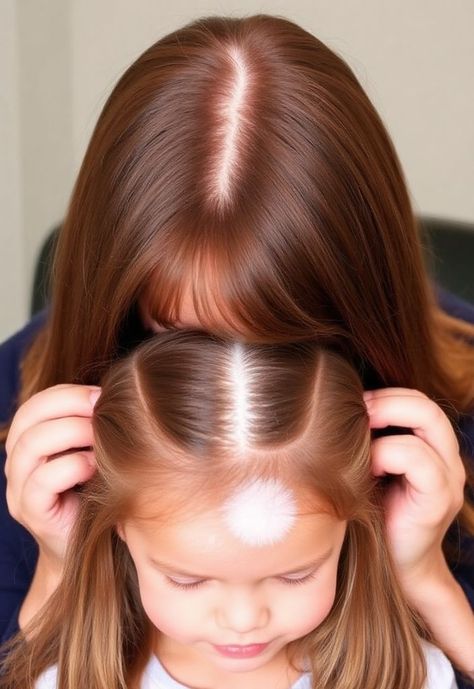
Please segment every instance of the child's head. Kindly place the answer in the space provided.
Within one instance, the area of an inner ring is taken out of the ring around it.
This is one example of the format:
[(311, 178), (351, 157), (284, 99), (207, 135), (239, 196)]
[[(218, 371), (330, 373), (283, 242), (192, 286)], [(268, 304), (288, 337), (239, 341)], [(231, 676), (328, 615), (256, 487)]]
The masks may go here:
[[(92, 495), (97, 506), (91, 505), (94, 522), (106, 530), (118, 523), (118, 533), (126, 543), (135, 564), (143, 608), (160, 633), (157, 643), (177, 646), (183, 652), (199, 651), (220, 667), (242, 672), (266, 663), (292, 642), (307, 636), (327, 618), (334, 603), (339, 559), (347, 527), (356, 534), (371, 530), (373, 484), (369, 468), (369, 431), (360, 382), (351, 367), (340, 357), (309, 345), (251, 346), (219, 340), (199, 333), (163, 334), (142, 347), (108, 373), (95, 411), (94, 426), (99, 473)], [(245, 645), (270, 643), (260, 654), (243, 658), (217, 646)], [(369, 551), (358, 548), (358, 572), (367, 564)], [(348, 595), (348, 578), (339, 585), (340, 606)], [(351, 559), (350, 536), (344, 558)]]
[(117, 351), (144, 338), (146, 328), (201, 324), (206, 330), (223, 334), (238, 331), (247, 341), (272, 342), (319, 338), (322, 343), (334, 343), (373, 366), (385, 381), (426, 389), (433, 379), (425, 374), (432, 364), (425, 281), (415, 223), (400, 166), (384, 126), (349, 66), (323, 43), (295, 23), (279, 17), (260, 15), (242, 18), (213, 17), (201, 19), (166, 36), (143, 53), (118, 81), (100, 116), (82, 165), (60, 236), (56, 263), (50, 337), (40, 369), (43, 387), (66, 380), (96, 383)]
[[(360, 380), (351, 366), (338, 355), (309, 344), (273, 346), (244, 345), (193, 332), (158, 335), (113, 367), (107, 375), (93, 416), (99, 472), (85, 489), (83, 505), (64, 580), (84, 579), (74, 585), (85, 591), (98, 576), (102, 598), (94, 605), (87, 595), (79, 625), (103, 643), (99, 620), (106, 618), (134, 633), (119, 637), (124, 658), (138, 659), (137, 644), (175, 658), (203, 660), (202, 666), (226, 672), (252, 671), (276, 666), (280, 672), (289, 659), (300, 668), (308, 662), (322, 687), (336, 687), (341, 672), (351, 678), (350, 686), (368, 688), (368, 659), (404, 674), (403, 687), (417, 687), (417, 661), (404, 668), (407, 650), (417, 658), (414, 625), (399, 593), (386, 551), (376, 489), (370, 470), (370, 436)], [(108, 657), (118, 654), (107, 639)], [(376, 671), (374, 688), (382, 686)], [(85, 575), (76, 573), (80, 562)]]

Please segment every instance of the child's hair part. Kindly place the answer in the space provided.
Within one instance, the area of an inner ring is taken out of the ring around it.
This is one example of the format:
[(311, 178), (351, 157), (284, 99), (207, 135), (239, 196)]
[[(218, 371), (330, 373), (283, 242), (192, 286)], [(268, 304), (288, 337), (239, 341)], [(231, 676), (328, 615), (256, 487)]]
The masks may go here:
[(369, 469), (370, 441), (367, 413), (363, 403), (361, 382), (352, 367), (338, 355), (305, 343), (278, 346), (242, 344), (194, 332), (162, 333), (136, 350), (106, 375), (93, 420), (99, 475), (106, 493), (110, 487), (120, 487), (121, 497), (113, 492), (112, 503), (117, 505), (151, 491), (176, 513), (180, 504), (185, 510), (204, 509), (207, 504), (216, 507), (233, 489), (249, 480), (264, 478), (279, 478), (299, 492), (305, 492), (327, 508), (341, 519), (352, 519), (366, 514), (373, 486)]

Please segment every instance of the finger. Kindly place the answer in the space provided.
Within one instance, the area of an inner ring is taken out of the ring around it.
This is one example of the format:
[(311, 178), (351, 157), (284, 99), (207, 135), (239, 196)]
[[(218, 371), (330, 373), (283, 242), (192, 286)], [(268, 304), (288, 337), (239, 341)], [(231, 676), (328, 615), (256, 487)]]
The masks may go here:
[(415, 491), (424, 495), (436, 494), (445, 489), (449, 482), (446, 467), (439, 456), (431, 448), (414, 436), (389, 436), (372, 441), (372, 471), (375, 476), (392, 475), (405, 476), (406, 480)]
[(46, 458), (59, 453), (63, 454), (72, 449), (93, 446), (93, 432), (91, 419), (80, 417), (67, 417), (42, 422), (33, 427), (27, 428), (19, 438), (13, 449), (10, 462), (5, 471), (8, 481), (22, 483)]
[(375, 399), (379, 399), (384, 397), (397, 396), (409, 396), (422, 398), (429, 399), (426, 394), (416, 389), (397, 387), (388, 387), (386, 388), (382, 388), (364, 391), (363, 395), (365, 400)]
[(375, 397), (366, 402), (367, 409), (370, 419), (370, 428), (383, 428), (389, 426), (398, 426), (412, 429), (415, 434), (423, 440), (436, 452), (441, 456), (447, 466), (452, 467), (456, 465), (461, 461), (459, 457), (459, 445), (453, 427), (445, 414), (437, 404), (425, 396), (401, 395)]
[(34, 395), (18, 409), (12, 421), (6, 443), (7, 455), (11, 453), (13, 447), (27, 428), (35, 425), (45, 420), (71, 416), (79, 416), (90, 417), (93, 410), (94, 396), (101, 389), (95, 386), (61, 384), (42, 391)]
[(423, 397), (427, 397), (427, 395), (421, 391), (413, 388), (397, 387), (381, 387), (383, 388), (378, 388), (364, 391), (364, 395), (375, 397), (381, 396), (400, 395), (409, 395)]
[[(39, 515), (45, 515), (58, 505), (58, 496), (78, 484), (83, 483), (90, 479), (96, 471), (93, 451), (83, 451), (81, 452), (59, 457), (41, 466), (33, 473), (25, 484), (21, 498), (21, 503), (27, 505), (29, 514), (34, 514), (37, 521)], [(15, 519), (20, 516), (17, 511), (20, 501), (12, 496), (11, 492), (7, 487), (7, 502), (10, 512)]]
[(76, 453), (57, 458), (41, 466), (31, 476), (25, 487), (23, 497), (30, 504), (35, 504), (36, 509), (41, 513), (49, 511), (56, 503), (59, 495), (88, 480), (95, 474), (97, 467), (93, 458), (93, 452), (86, 452)]

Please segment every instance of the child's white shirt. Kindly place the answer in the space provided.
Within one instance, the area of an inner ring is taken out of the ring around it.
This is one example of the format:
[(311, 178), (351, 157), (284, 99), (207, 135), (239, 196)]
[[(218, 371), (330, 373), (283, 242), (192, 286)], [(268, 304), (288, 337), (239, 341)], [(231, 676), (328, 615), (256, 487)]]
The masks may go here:
[[(455, 679), (453, 668), (443, 652), (429, 643), (422, 641), (427, 665), (427, 678), (424, 689), (458, 689)], [(146, 666), (141, 683), (141, 689), (189, 689), (170, 676), (161, 664), (157, 657), (153, 655)], [(56, 678), (56, 667), (54, 666), (43, 673), (36, 682), (35, 689), (57, 689)], [(311, 689), (311, 678), (310, 673), (305, 673), (292, 685), (291, 689)]]

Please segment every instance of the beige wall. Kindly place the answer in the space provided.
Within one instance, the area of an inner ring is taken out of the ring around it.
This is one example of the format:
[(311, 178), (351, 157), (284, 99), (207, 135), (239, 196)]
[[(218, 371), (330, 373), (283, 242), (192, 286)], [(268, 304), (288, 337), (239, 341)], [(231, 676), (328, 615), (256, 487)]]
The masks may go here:
[(23, 281), (24, 275), (21, 196), (22, 182), (20, 168), (20, 118), (18, 64), (18, 38), (16, 28), (16, 10), (14, 0), (4, 0), (0, 5), (0, 170), (0, 205), (1, 209), (0, 274), (0, 335), (5, 335), (12, 326), (18, 324), (24, 316), (24, 307), (26, 291)]
[(0, 75), (2, 90), (0, 132), (0, 173), (2, 209), (0, 272), (0, 338), (19, 326), (27, 316), (33, 262), (41, 242), (48, 229), (62, 217), (88, 139), (102, 105), (120, 74), (141, 51), (163, 34), (200, 15), (213, 13), (246, 14), (258, 11), (281, 14), (300, 23), (334, 48), (350, 63), (379, 110), (393, 138), (403, 164), (416, 211), (474, 221), (474, 43), (472, 39), (474, 8), (473, 0), (419, 0), (394, 2), (390, 0), (291, 0), (225, 2), (174, 0), (53, 0), (2, 0), (0, 7)]

